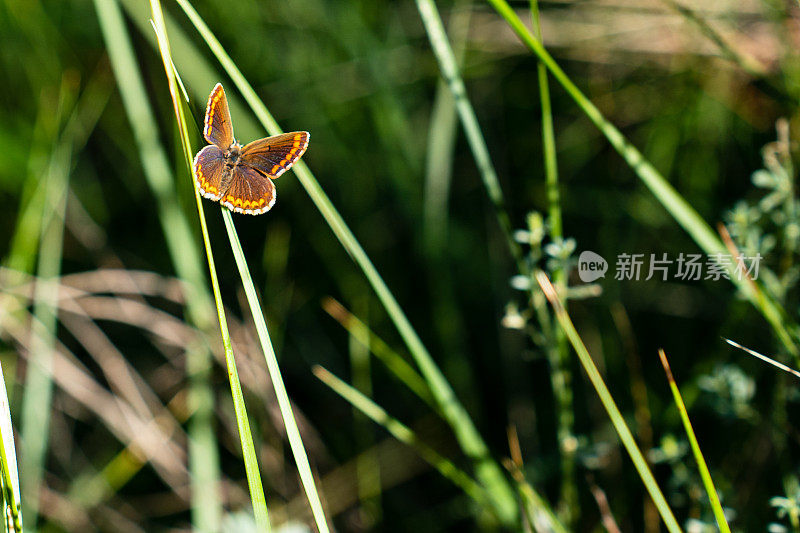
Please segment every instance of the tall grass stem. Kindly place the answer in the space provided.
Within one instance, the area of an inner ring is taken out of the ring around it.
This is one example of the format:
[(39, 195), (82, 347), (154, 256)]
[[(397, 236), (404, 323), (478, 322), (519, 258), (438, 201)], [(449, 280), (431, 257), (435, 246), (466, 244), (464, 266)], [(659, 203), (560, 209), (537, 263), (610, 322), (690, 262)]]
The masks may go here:
[[(458, 401), (451, 387), (439, 369), (396, 300), (356, 238), (333, 205), (306, 164), (300, 161), (293, 167), (300, 182), (340, 242), (361, 269), (397, 328), (456, 436), (462, 449), (476, 464), (476, 476), (486, 487), (504, 523), (511, 524), (516, 523), (518, 513), (513, 494), (497, 463), (491, 457), (487, 447), (462, 404)], [(281, 129), (238, 68), (202, 19), (187, 0), (177, 1), (242, 94), (259, 120), (270, 135), (280, 134)]]
[(192, 181), (209, 269), (224, 349), (240, 441), (243, 453), (249, 491), (257, 526), (263, 531), (270, 531), (269, 516), (259, 470), (255, 446), (253, 441), (235, 361), (223, 305), (200, 194), (191, 172), (192, 162), (192, 151), (182, 103), (179, 93), (179, 86), (170, 51), (160, 0), (151, 0), (150, 4), (153, 17), (153, 24), (158, 40), (159, 50), (166, 72), (185, 159)]

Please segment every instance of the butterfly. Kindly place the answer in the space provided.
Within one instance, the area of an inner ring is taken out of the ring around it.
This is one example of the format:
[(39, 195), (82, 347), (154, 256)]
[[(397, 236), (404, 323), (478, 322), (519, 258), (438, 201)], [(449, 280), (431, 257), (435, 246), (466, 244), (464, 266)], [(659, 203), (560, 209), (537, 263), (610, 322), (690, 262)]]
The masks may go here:
[(194, 158), (193, 167), (196, 182), (202, 195), (206, 198), (217, 201), (234, 212), (256, 215), (266, 212), (275, 204), (276, 190), (272, 180), (277, 178), (290, 168), (303, 154), (308, 146), (310, 134), (304, 131), (287, 133), (257, 140), (243, 146), (235, 140), (227, 99), (222, 85), (218, 83), (213, 89), (208, 100), (203, 131), (204, 137), (210, 144), (201, 149)]

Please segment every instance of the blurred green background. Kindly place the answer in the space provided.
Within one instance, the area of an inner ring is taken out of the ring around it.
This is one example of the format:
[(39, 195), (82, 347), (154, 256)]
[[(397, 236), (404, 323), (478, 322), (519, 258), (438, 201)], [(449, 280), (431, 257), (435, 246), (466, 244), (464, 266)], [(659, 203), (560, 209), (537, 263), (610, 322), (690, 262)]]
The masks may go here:
[[(174, 432), (159, 467), (131, 446), (132, 426), (106, 403), (129, 402), (110, 375), (126, 374), (145, 394), (156, 425), (164, 409), (184, 428), (187, 417), (186, 347), (198, 332), (188, 321), (157, 208), (158, 200), (177, 205), (200, 243), (198, 216), (146, 1), (120, 0), (140, 79), (158, 124), (152, 139), (169, 157), (172, 196), (156, 198), (144, 176), (142, 155), (118, 88), (94, 3), (86, 1), (5, 0), (0, 5), (2, 90), (0, 132), (0, 224), (7, 229), (2, 243), (2, 361), (15, 425), (21, 419), (28, 355), (34, 349), (30, 274), (41, 273), (42, 214), (59, 214), (49, 195), (59, 174), (67, 180), (56, 350), (82, 382), (58, 365), (52, 401), (36, 407), (51, 414), (38, 526), (47, 531), (176, 531), (191, 528), (186, 433)], [(527, 297), (508, 282), (517, 272), (449, 97), (415, 3), (297, 0), (242, 2), (197, 1), (195, 7), (285, 131), (311, 131), (311, 145), (303, 157), (380, 272), (498, 460), (510, 456), (507, 427), (517, 428), (526, 479), (555, 506), (562, 483), (550, 365), (542, 350), (525, 332), (502, 326), (510, 305), (525, 309)], [(615, 281), (612, 264), (619, 253), (702, 253), (563, 90), (551, 83), (565, 237), (612, 262), (599, 296), (570, 302), (570, 313), (632, 429), (680, 523), (694, 532), (716, 527), (655, 350), (665, 348), (732, 527), (743, 532), (793, 526), (789, 516), (800, 507), (797, 460), (799, 397), (794, 379), (725, 344), (723, 336), (792, 364), (764, 319), (726, 281)], [(795, 128), (800, 84), (798, 4), (764, 0), (703, 2), (693, 8), (752, 68), (731, 60), (692, 18), (667, 1), (556, 0), (541, 3), (544, 43), (569, 76), (711, 225), (732, 221), (733, 206), (754, 205), (766, 194), (751, 183), (751, 173), (763, 167), (762, 147), (777, 140), (776, 120), (788, 118), (789, 140)], [(397, 351), (406, 353), (400, 337), (361, 273), (344, 251), (291, 171), (277, 181), (277, 205), (265, 216), (234, 216), (331, 524), (341, 531), (461, 531), (493, 528), (461, 491), (317, 380), (310, 369), (317, 364), (372, 391), (374, 400), (462, 468), (471, 468), (445, 424), (358, 346), (320, 304), (328, 297), (337, 299)], [(547, 212), (536, 59), (488, 4), (458, 0), (438, 2), (515, 228), (526, 229), (528, 212)], [(204, 203), (273, 523), (312, 527), (218, 209)], [(592, 486), (603, 491), (622, 531), (658, 531), (648, 497), (579, 364), (572, 356), (578, 504), (569, 530), (604, 530)], [(190, 96), (192, 140), (198, 150), (207, 94), (218, 81), (226, 87), (237, 137), (243, 143), (267, 135), (179, 7), (164, 3), (175, 66)], [(226, 528), (244, 532), (250, 507), (218, 331), (208, 341), (218, 359), (211, 376)], [(766, 263), (776, 274), (786, 315), (795, 321), (798, 309), (791, 219), (771, 220), (762, 232), (778, 242)], [(783, 517), (770, 502), (775, 495), (788, 498)], [(527, 2), (511, 4), (528, 23)]]

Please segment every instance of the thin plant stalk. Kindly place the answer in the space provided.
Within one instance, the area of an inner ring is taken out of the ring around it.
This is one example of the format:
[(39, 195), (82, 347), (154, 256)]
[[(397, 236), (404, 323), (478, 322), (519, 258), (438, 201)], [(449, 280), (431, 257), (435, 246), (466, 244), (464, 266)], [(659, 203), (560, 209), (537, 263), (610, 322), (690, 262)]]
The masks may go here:
[[(159, 133), (120, 7), (115, 0), (95, 0), (95, 6), (111, 64), (139, 152), (146, 181), (153, 192), (169, 255), (178, 275), (190, 288), (185, 291), (187, 315), (199, 330), (209, 333), (213, 327), (213, 308), (202, 271), (202, 256), (191, 233), (188, 222), (174, 200), (176, 192), (168, 159), (163, 146), (159, 141)], [(221, 496), (219, 491), (220, 467), (213, 426), (213, 392), (208, 381), (213, 359), (209, 348), (206, 344), (194, 343), (186, 349), (186, 368), (191, 383), (188, 400), (191, 414), (189, 425), (189, 459), (193, 529), (197, 531), (217, 531), (220, 527), (222, 512)]]
[(439, 409), (425, 381), (403, 357), (392, 349), (387, 343), (373, 332), (361, 320), (346, 309), (337, 301), (332, 298), (326, 298), (323, 302), (323, 308), (348, 331), (352, 339), (356, 340), (369, 350), (386, 366), (389, 371), (421, 399), (439, 413)]
[(511, 221), (506, 209), (504, 196), (478, 121), (473, 108), (467, 96), (465, 86), (459, 72), (458, 62), (449, 41), (441, 18), (433, 0), (416, 0), (416, 4), (444, 80), (452, 94), (459, 117), (482, 179), (485, 188), (494, 208), (498, 221), (509, 249), (521, 272), (528, 273), (520, 246), (513, 238)]
[[(727, 249), (711, 228), (696, 211), (653, 166), (599, 110), (576, 86), (537, 39), (524, 24), (506, 0), (487, 0), (506, 21), (524, 44), (532, 51), (573, 99), (585, 114), (603, 134), (644, 184), (649, 188), (656, 198), (676, 221), (709, 256), (726, 253)], [(789, 331), (798, 329), (780, 305), (762, 291), (754, 291), (745, 279), (740, 279), (731, 271), (730, 279), (765, 318), (785, 348), (800, 362), (800, 352), (796, 340)]]
[(413, 431), (396, 419), (392, 417), (381, 407), (356, 389), (340, 379), (321, 366), (315, 366), (313, 370), (315, 376), (332, 389), (344, 399), (376, 423), (382, 426), (398, 440), (415, 449), (422, 458), (474, 500), (482, 505), (487, 505), (492, 508), (484, 488), (478, 484), (449, 460), (421, 441)]
[[(195, 182), (192, 176), (193, 187), (209, 269), (228, 371), (234, 407), (244, 459), (249, 491), (256, 523), (261, 531), (270, 531), (269, 516), (259, 470), (255, 446), (253, 441), (228, 329), (206, 223), (201, 198)], [(192, 153), (186, 121), (180, 97), (178, 84), (170, 52), (162, 10), (159, 0), (151, 0), (150, 4), (153, 17), (153, 24), (158, 39), (159, 51), (164, 64), (187, 167), (191, 169)]]
[(307, 455), (292, 409), (262, 311), (242, 248), (229, 209), (221, 207), (223, 217), (228, 236), (239, 272), (264, 356), (271, 381), (275, 391), (290, 447), (296, 463), (303, 487), (310, 505), (315, 522), (320, 533), (327, 533), (329, 530), (320, 498), (316, 486)]
[(800, 372), (785, 365), (775, 360), (760, 353), (745, 347), (729, 339), (725, 338), (724, 340), (732, 346), (744, 351), (749, 354), (778, 368), (796, 377), (800, 378)]
[(631, 458), (638, 473), (655, 504), (668, 530), (672, 533), (679, 533), (681, 529), (674, 515), (658, 485), (623, 416), (617, 406), (601, 375), (558, 296), (554, 287), (544, 272), (539, 271), (535, 275), (537, 281), (554, 310), (557, 319), (573, 347), (581, 363), (597, 393), (623, 445)]
[[(576, 451), (575, 438), (573, 434), (574, 421), (572, 385), (572, 374), (569, 363), (568, 342), (561, 328), (556, 328), (553, 336), (556, 343), (546, 349), (551, 367), (551, 381), (556, 398), (558, 426), (557, 430), (562, 473), (561, 486), (561, 504), (558, 509), (571, 525), (580, 512), (576, 480)], [(537, 66), (539, 94), (542, 110), (542, 136), (549, 233), (554, 242), (562, 242), (564, 235), (561, 208), (554, 128), (548, 77), (545, 65), (540, 61)], [(565, 295), (567, 290), (567, 274), (563, 262), (559, 261), (552, 272), (553, 280), (559, 294)], [(541, 41), (540, 11), (537, 0), (530, 0), (530, 7), (533, 27), (537, 36)], [(563, 305), (567, 309), (567, 302), (564, 298)]]
[[(458, 400), (455, 394), (377, 270), (353, 234), (304, 162), (300, 161), (293, 167), (300, 182), (340, 242), (361, 269), (398, 330), (431, 390), (447, 421), (451, 427), (463, 451), (475, 464), (477, 478), (486, 486), (502, 520), (507, 524), (516, 524), (518, 512), (513, 493), (499, 466), (490, 455), (488, 449), (464, 407)], [(281, 129), (238, 68), (202, 19), (187, 0), (177, 0), (179, 4), (244, 97), (259, 120), (270, 135), (280, 134)]]
[(665, 353), (663, 349), (659, 349), (658, 353), (668, 379), (669, 385), (673, 395), (675, 403), (678, 408), (684, 428), (689, 439), (691, 448), (699, 469), (704, 486), (710, 501), (717, 525), (721, 533), (730, 533), (730, 529), (726, 519), (712, 478), (705, 460), (701, 451), (684, 403), (681, 395), (672, 373)]

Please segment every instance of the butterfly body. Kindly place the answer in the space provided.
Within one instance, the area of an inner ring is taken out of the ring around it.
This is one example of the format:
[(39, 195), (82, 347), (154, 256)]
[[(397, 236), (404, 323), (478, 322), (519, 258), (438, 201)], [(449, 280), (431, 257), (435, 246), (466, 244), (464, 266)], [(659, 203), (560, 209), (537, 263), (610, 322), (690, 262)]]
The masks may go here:
[(238, 165), (239, 160), (241, 153), (242, 146), (235, 141), (228, 149), (225, 153), (225, 164), (226, 168), (231, 169)]
[(217, 84), (209, 97), (204, 126), (204, 136), (210, 144), (199, 151), (195, 157), (193, 165), (196, 182), (202, 196), (219, 202), (233, 211), (248, 214), (260, 214), (270, 209), (274, 204), (276, 196), (273, 180), (290, 168), (302, 155), (307, 148), (310, 135), (306, 132), (293, 132), (257, 140), (243, 146), (234, 139), (228, 104), (221, 84)]

